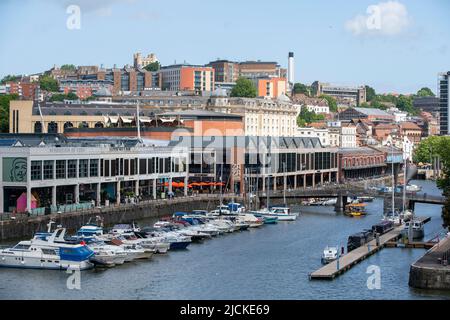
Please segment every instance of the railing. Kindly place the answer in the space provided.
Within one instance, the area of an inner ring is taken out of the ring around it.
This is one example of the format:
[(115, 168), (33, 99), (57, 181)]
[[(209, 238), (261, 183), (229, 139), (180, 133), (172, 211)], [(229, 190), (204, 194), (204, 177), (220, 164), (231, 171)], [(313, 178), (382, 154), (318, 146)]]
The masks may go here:
[[(105, 210), (105, 211), (117, 208), (132, 208), (138, 205), (155, 204), (167, 204), (182, 203), (188, 201), (206, 201), (217, 200), (221, 197), (225, 199), (240, 198), (240, 195), (231, 193), (223, 194), (222, 196), (218, 193), (213, 193), (209, 194), (195, 194), (187, 196), (169, 198), (144, 200), (138, 201), (134, 203), (122, 203), (120, 204), (114, 203), (108, 206), (95, 207), (91, 202), (67, 205), (51, 206), (50, 211), (51, 214), (59, 214), (80, 212), (93, 210), (94, 209)], [(25, 213), (12, 214), (10, 213), (0, 213), (0, 221), (21, 220), (29, 220), (27, 219), (46, 215), (46, 208), (34, 208), (29, 214)]]

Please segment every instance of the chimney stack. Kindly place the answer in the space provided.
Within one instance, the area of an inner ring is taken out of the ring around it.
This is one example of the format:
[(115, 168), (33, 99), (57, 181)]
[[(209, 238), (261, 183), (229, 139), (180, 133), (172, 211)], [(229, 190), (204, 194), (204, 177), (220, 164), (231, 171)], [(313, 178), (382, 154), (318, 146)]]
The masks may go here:
[(288, 59), (288, 80), (290, 88), (293, 88), (295, 81), (294, 71), (295, 67), (294, 54), (293, 52), (289, 52)]

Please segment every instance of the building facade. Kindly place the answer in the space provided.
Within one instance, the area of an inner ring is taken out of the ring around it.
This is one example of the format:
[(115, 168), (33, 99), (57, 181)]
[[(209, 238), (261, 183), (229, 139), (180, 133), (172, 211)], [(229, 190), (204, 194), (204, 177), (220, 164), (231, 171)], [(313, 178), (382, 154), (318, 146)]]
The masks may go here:
[(214, 91), (215, 85), (215, 80), (214, 69), (211, 67), (184, 65), (173, 65), (160, 68), (160, 74), (162, 86), (162, 90), (177, 91), (192, 91), (197, 93)]
[[(0, 156), (0, 165), (3, 178), (0, 182), (0, 212), (39, 212), (42, 207), (53, 213), (84, 203), (95, 201), (98, 206), (110, 203), (121, 203), (126, 195), (140, 195), (150, 199), (165, 196), (161, 194), (172, 190), (172, 182), (183, 182), (185, 186), (181, 192), (187, 193), (188, 152), (180, 149), (175, 150), (169, 147), (139, 147), (136, 140), (111, 141), (106, 140), (96, 143), (67, 141), (64, 137), (57, 135), (30, 137), (26, 135), (10, 135), (5, 139), (18, 141), (12, 146), (2, 146)], [(17, 145), (22, 140), (26, 141), (27, 146)]]
[(347, 104), (351, 106), (358, 106), (366, 101), (366, 91), (365, 86), (358, 86), (354, 87), (350, 86), (342, 86), (334, 85), (327, 83), (323, 83), (316, 80), (312, 85), (312, 91), (315, 96), (326, 95), (331, 96), (337, 99), (338, 104)]
[(449, 125), (450, 103), (449, 95), (450, 89), (450, 71), (448, 72), (439, 74), (439, 96), (440, 102), (439, 102), (440, 132), (441, 135), (449, 135)]

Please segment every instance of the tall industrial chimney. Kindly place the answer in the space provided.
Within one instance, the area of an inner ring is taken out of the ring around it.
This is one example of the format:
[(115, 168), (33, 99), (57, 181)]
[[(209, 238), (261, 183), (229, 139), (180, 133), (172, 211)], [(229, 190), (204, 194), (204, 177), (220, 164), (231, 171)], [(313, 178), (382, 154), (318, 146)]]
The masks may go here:
[(293, 52), (289, 52), (288, 61), (288, 81), (291, 88), (292, 88), (295, 82), (294, 70), (295, 70), (294, 58), (294, 54)]

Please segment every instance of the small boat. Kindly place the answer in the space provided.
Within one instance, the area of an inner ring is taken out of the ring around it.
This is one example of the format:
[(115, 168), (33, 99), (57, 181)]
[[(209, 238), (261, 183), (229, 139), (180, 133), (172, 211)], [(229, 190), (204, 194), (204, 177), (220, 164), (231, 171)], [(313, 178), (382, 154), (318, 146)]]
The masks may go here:
[(423, 188), (419, 186), (414, 184), (408, 184), (406, 187), (406, 191), (411, 192), (420, 192), (422, 189)]
[(340, 250), (336, 247), (331, 247), (327, 246), (324, 250), (322, 254), (321, 260), (322, 264), (327, 264), (337, 259), (338, 257), (338, 250)]
[(409, 228), (412, 227), (412, 232), (413, 240), (423, 239), (424, 235), (424, 224), (421, 220), (415, 219), (408, 221), (405, 223), (405, 227), (402, 231), (402, 235), (408, 237), (409, 233)]
[(366, 215), (367, 214), (365, 210), (366, 206), (366, 204), (362, 203), (354, 203), (346, 205), (344, 214), (351, 217), (361, 217)]
[(349, 252), (355, 249), (360, 247), (374, 239), (374, 236), (372, 230), (365, 230), (363, 231), (349, 236), (347, 246), (347, 252)]
[(90, 262), (91, 257), (94, 256), (94, 252), (83, 243), (75, 243), (69, 242), (64, 239), (66, 229), (62, 228), (57, 228), (52, 234), (44, 239), (40, 236), (36, 237), (28, 241), (22, 241), (13, 247), (0, 251), (0, 267), (21, 268), (49, 269), (56, 270), (62, 270), (71, 269), (84, 270), (92, 268), (94, 264)]
[(140, 232), (140, 228), (138, 227), (133, 223), (134, 224), (119, 224), (114, 226), (110, 232), (110, 233), (114, 234), (118, 234), (134, 232)]
[(334, 198), (327, 200), (322, 203), (323, 206), (332, 206), (336, 205), (337, 201), (337, 198)]
[(267, 211), (261, 210), (263, 211), (259, 211), (263, 216), (272, 217), (277, 217), (279, 222), (280, 221), (295, 221), (297, 218), (298, 214), (294, 214), (290, 212), (290, 208), (286, 207), (274, 207), (270, 208), (271, 209)]
[(399, 212), (397, 210), (395, 211), (390, 211), (384, 216), (383, 221), (389, 221), (393, 223), (398, 226), (402, 224), (403, 221), (401, 217)]
[(356, 198), (358, 199), (360, 203), (372, 202), (375, 198), (370, 196), (360, 196)]

